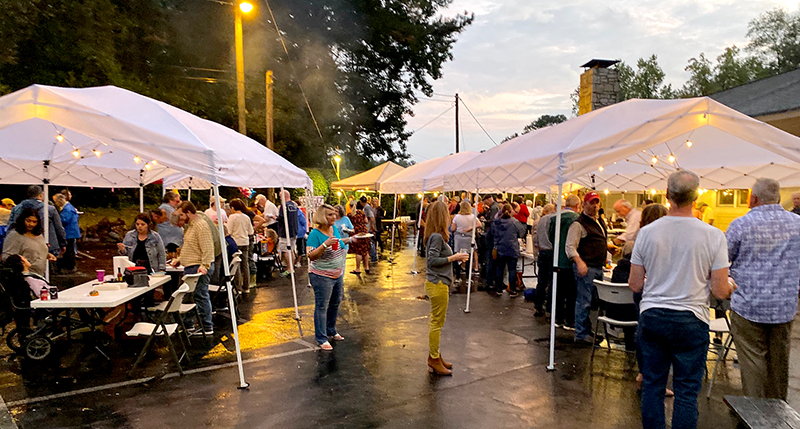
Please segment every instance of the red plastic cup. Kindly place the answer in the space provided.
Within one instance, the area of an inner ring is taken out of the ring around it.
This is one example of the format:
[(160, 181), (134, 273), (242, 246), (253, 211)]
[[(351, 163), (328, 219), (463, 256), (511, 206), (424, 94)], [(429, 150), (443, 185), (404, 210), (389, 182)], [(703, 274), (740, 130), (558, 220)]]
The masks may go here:
[(332, 243), (331, 248), (331, 249), (335, 251), (339, 249), (339, 240), (336, 240)]
[(96, 269), (97, 276), (97, 280), (100, 282), (104, 282), (105, 272), (105, 270), (99, 269), (97, 271)]

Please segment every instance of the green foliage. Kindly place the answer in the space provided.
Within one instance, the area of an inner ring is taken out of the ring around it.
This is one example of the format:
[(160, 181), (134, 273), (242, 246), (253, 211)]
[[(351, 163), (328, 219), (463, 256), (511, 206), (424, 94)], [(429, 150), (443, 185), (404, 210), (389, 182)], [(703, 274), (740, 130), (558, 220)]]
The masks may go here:
[[(334, 0), (326, 2), (299, 2), (281, 0), (271, 3), (276, 16), (273, 20), (265, 2), (257, 3), (255, 11), (243, 18), (248, 136), (265, 142), (266, 102), (265, 71), (274, 70), (274, 139), (276, 151), (297, 165), (327, 167), (330, 155), (338, 149), (343, 155), (349, 168), (364, 169), (382, 159), (407, 159), (405, 117), (417, 101), (415, 91), (431, 94), (432, 81), (441, 77), (443, 64), (450, 59), (455, 37), (471, 22), (472, 16), (441, 17), (441, 11), (453, 0)], [(237, 124), (233, 44), (233, 7), (225, 2), (162, 0), (2, 0), (0, 10), (0, 94), (25, 87), (34, 83), (78, 87), (113, 84), (169, 103), (200, 116), (234, 128)], [(288, 49), (288, 56), (277, 39), (274, 21), (278, 23)], [(313, 110), (317, 126), (312, 120), (308, 107)]]
[(724, 53), (717, 57), (717, 62), (715, 66), (702, 53), (696, 58), (690, 59), (686, 69), (690, 74), (690, 78), (680, 91), (682, 97), (704, 96), (745, 84), (753, 80), (764, 76), (766, 71), (758, 58), (754, 57), (741, 58), (739, 49), (735, 45), (725, 49)]
[(800, 66), (800, 13), (789, 14), (779, 7), (762, 14), (749, 22), (747, 35), (749, 42), (747, 49), (773, 74), (778, 74), (793, 70)]
[(328, 182), (319, 169), (311, 168), (306, 168), (304, 169), (311, 179), (313, 183), (313, 192), (315, 196), (325, 196), (329, 195), (330, 191), (330, 182)]
[[(524, 126), (522, 134), (526, 134), (532, 131), (549, 126), (555, 125), (559, 123), (563, 122), (567, 120), (566, 116), (562, 114), (553, 115), (549, 115), (545, 114), (528, 124)], [(503, 143), (519, 136), (519, 133), (514, 133), (506, 137), (500, 142)]]
[(620, 91), (622, 100), (635, 98), (646, 99), (676, 98), (671, 85), (664, 85), (665, 74), (658, 63), (657, 56), (654, 54), (647, 59), (641, 58), (637, 60), (636, 66), (636, 70), (624, 62), (617, 63), (616, 67), (619, 71)]

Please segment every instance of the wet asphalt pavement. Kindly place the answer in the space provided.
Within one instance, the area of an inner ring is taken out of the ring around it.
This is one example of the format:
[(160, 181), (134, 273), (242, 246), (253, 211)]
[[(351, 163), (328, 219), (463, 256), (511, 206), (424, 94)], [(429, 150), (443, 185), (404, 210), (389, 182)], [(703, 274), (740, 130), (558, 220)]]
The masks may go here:
[[(424, 275), (409, 275), (413, 254), (407, 247), (398, 253), (395, 266), (382, 259), (367, 276), (347, 274), (337, 330), (347, 339), (330, 352), (315, 350), (313, 335), (313, 292), (307, 286), (306, 267), (298, 269), (298, 298), (302, 319), (300, 328), (294, 318), (290, 281), (281, 277), (264, 282), (240, 304), (240, 332), (248, 390), (240, 390), (228, 319), (215, 315), (215, 337), (209, 340), (193, 339), (186, 375), (179, 377), (167, 350), (161, 342), (132, 376), (127, 374), (144, 341), (120, 337), (105, 349), (111, 358), (107, 360), (88, 343), (59, 341), (54, 359), (41, 363), (9, 358), (0, 361), (0, 394), (19, 428), (122, 428), (185, 427), (296, 428), (332, 427), (337, 428), (640, 428), (639, 400), (635, 388), (636, 364), (628, 353), (598, 350), (590, 362), (590, 348), (573, 345), (571, 332), (557, 330), (556, 371), (548, 372), (549, 319), (533, 317), (533, 304), (505, 295), (497, 299), (482, 292), (472, 294), (471, 313), (464, 313), (466, 294), (452, 295), (442, 336), (441, 354), (455, 365), (452, 377), (431, 376), (426, 368), (429, 303), (422, 298)], [(700, 400), (700, 428), (736, 428), (737, 421), (722, 401), (723, 394), (742, 394), (738, 369), (731, 360), (719, 370), (711, 398), (705, 399), (705, 384)], [(789, 404), (800, 409), (800, 370), (796, 364), (798, 350), (793, 350)], [(348, 271), (354, 268), (354, 260), (348, 258)], [(795, 349), (799, 347), (797, 330), (794, 334)], [(667, 398), (668, 416), (672, 400)]]

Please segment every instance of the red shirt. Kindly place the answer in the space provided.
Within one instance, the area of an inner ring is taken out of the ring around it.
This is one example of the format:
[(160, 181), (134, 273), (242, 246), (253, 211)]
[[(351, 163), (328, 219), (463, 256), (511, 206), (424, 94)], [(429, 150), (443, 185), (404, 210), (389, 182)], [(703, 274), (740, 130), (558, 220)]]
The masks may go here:
[(520, 222), (524, 224), (526, 224), (529, 216), (529, 212), (527, 206), (528, 205), (522, 204), (521, 203), (519, 211), (514, 217)]

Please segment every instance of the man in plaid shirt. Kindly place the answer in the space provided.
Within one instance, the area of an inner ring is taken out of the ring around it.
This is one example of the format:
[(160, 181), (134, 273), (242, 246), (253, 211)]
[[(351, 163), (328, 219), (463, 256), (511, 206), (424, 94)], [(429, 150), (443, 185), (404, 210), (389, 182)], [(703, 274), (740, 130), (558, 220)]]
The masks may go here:
[(195, 300), (203, 326), (197, 327), (191, 334), (196, 336), (213, 335), (212, 307), (208, 288), (214, 269), (214, 242), (211, 230), (204, 220), (198, 215), (197, 210), (193, 203), (187, 201), (182, 203), (176, 208), (175, 212), (179, 220), (179, 225), (188, 225), (185, 230), (180, 256), (174, 259), (172, 263), (175, 267), (182, 263), (184, 267), (184, 274), (194, 274), (198, 272), (203, 274), (198, 281), (194, 294)]

